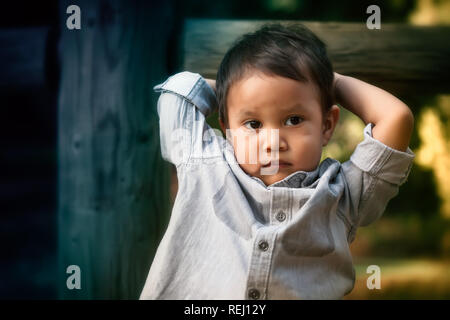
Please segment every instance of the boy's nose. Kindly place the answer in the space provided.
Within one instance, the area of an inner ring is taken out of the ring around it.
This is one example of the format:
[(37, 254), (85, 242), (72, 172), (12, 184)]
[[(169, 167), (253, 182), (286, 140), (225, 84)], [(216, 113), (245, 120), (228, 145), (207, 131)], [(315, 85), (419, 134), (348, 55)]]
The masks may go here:
[(283, 151), (287, 149), (287, 144), (285, 140), (280, 135), (280, 130), (278, 129), (265, 129), (261, 131), (260, 135), (262, 150), (265, 150), (266, 152)]

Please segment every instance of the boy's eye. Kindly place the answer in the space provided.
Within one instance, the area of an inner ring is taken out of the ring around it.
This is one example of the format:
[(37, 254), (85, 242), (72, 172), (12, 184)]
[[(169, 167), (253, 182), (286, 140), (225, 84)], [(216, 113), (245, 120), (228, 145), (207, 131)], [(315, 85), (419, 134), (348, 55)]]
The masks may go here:
[[(254, 129), (252, 130), (260, 128), (260, 124), (262, 124), (258, 121), (252, 120), (250, 121), (246, 121), (248, 122), (244, 123), (244, 126), (249, 129)], [(250, 126), (250, 127), (248, 126), (249, 124)]]
[(299, 124), (302, 120), (301, 117), (297, 116), (293, 116), (289, 118), (286, 122), (286, 123), (290, 122), (288, 121), (291, 120), (291, 125), (295, 125)]

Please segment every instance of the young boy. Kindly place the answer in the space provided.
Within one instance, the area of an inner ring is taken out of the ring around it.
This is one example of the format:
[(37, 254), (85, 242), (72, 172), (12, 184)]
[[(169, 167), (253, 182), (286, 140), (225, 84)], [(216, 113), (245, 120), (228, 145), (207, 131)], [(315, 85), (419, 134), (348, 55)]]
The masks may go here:
[[(371, 223), (381, 216), (389, 200), (394, 197), (409, 175), (414, 155), (408, 146), (413, 127), (413, 115), (407, 106), (389, 93), (355, 78), (333, 73), (324, 44), (309, 30), (301, 25), (268, 24), (253, 33), (242, 36), (226, 54), (218, 70), (216, 88), (213, 80), (207, 81), (198, 74), (181, 71), (153, 89), (162, 92), (157, 105), (160, 121), (161, 149), (163, 157), (176, 166), (179, 184), (170, 222), (157, 251), (140, 299), (340, 299), (353, 289), (355, 277), (349, 245), (355, 238), (357, 228)], [(329, 157), (320, 163), (322, 148), (329, 142), (339, 118), (339, 109), (334, 103), (340, 104), (361, 118), (365, 122), (364, 140), (358, 144), (349, 161), (341, 163)], [(214, 134), (204, 119), (218, 108), (221, 127), (227, 138)]]

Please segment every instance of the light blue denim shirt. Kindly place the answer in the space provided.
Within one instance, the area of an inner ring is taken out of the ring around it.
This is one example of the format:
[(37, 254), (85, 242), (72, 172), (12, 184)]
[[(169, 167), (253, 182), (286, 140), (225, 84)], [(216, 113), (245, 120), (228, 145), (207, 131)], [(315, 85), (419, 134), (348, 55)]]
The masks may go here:
[(324, 159), (313, 172), (298, 171), (267, 187), (261, 179), (246, 174), (238, 164), (231, 144), (207, 125), (206, 117), (217, 109), (217, 101), (214, 91), (199, 74), (185, 71), (174, 75), (153, 89), (161, 93), (157, 107), (160, 120), (160, 136), (162, 157), (176, 166), (179, 186), (169, 224), (154, 258), (140, 299), (340, 299), (354, 288), (355, 276), (349, 244), (354, 240), (358, 226), (367, 226), (381, 216), (389, 200), (397, 195), (399, 186), (407, 180), (415, 156), (409, 147), (405, 153), (391, 148), (372, 137), (372, 124), (368, 123), (364, 130), (364, 140), (358, 144), (349, 161), (342, 163), (330, 158)]

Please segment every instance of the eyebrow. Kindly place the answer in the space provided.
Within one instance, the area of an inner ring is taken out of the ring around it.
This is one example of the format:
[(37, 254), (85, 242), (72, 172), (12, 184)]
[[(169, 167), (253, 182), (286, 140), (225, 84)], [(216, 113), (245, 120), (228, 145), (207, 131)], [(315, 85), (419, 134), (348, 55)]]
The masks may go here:
[(243, 116), (241, 117), (248, 116), (252, 116), (257, 114), (252, 111), (246, 110), (241, 110), (243, 111), (239, 112), (238, 116)]
[[(299, 110), (299, 109), (303, 110), (306, 108), (301, 104), (296, 104), (288, 108), (282, 109), (279, 111), (287, 112), (291, 112)], [(248, 116), (252, 116), (257, 114), (253, 111), (249, 110), (241, 110), (243, 111), (239, 112), (238, 116), (243, 116), (241, 117)]]

